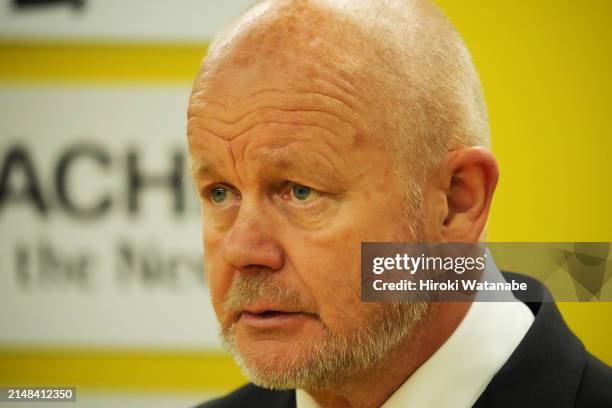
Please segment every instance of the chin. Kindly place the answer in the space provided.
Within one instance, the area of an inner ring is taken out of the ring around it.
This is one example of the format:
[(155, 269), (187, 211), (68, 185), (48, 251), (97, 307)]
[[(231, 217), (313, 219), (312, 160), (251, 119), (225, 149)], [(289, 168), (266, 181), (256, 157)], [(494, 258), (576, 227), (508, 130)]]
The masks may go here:
[(271, 339), (247, 341), (242, 343), (237, 341), (234, 357), (249, 380), (255, 384), (270, 389), (288, 389), (299, 388), (303, 386), (303, 380), (313, 357), (312, 347), (307, 347), (302, 343), (300, 348), (299, 343), (282, 341)]
[(299, 356), (306, 355), (315, 348), (320, 336), (312, 330), (306, 330), (303, 328), (294, 332), (281, 333), (273, 332), (254, 332), (246, 328), (237, 325), (233, 333), (233, 339), (236, 349), (246, 360), (259, 366), (276, 365), (282, 367), (290, 363)]
[(266, 335), (259, 333), (255, 335), (237, 325), (233, 330), (228, 330), (223, 337), (224, 344), (226, 348), (240, 367), (243, 373), (252, 383), (265, 388), (282, 390), (300, 388), (311, 387), (320, 381), (313, 381), (313, 368), (319, 366), (321, 357), (317, 340), (319, 335), (306, 333), (294, 333), (290, 336), (280, 336), (274, 333)]

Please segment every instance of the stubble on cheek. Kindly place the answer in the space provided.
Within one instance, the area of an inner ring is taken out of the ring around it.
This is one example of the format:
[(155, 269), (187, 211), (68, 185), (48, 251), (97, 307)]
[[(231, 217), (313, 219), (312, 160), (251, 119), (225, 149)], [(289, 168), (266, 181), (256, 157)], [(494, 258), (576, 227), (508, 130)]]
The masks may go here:
[(225, 297), (231, 286), (231, 273), (217, 273), (221, 269), (216, 269), (213, 263), (206, 263), (206, 279), (212, 304), (220, 329), (225, 331), (232, 323), (233, 317), (223, 308), (223, 300)]

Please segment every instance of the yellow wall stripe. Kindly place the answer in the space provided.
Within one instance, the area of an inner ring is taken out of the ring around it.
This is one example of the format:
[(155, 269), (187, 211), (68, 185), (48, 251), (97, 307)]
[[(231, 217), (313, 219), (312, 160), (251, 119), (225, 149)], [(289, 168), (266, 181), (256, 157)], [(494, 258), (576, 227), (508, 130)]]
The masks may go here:
[(216, 352), (143, 351), (125, 350), (104, 350), (53, 348), (5, 348), (0, 351), (0, 384), (7, 386), (74, 386), (78, 388), (91, 390), (193, 392), (205, 391), (222, 392), (228, 391), (246, 382), (240, 371), (230, 357)]
[(0, 40), (0, 81), (31, 84), (36, 83), (50, 83), (57, 85), (76, 83), (111, 83), (116, 82), (134, 84), (152, 83), (157, 84), (190, 83), (196, 75), (199, 66), (207, 50), (208, 44), (110, 43), (93, 42), (39, 41), (14, 41)]

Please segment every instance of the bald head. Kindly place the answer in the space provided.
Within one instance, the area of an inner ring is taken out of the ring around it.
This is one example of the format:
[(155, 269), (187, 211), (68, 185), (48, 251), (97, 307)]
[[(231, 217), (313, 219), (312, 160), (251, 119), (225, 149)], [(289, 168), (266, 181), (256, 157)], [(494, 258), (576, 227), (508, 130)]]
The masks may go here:
[(273, 78), (285, 77), (287, 87), (299, 87), (302, 81), (318, 82), (323, 91), (345, 102), (357, 114), (365, 118), (361, 132), (373, 132), (390, 146), (405, 185), (413, 188), (412, 195), (417, 195), (431, 168), (436, 166), (448, 149), (461, 146), (487, 146), (489, 142), (487, 114), (477, 74), (465, 45), (448, 20), (429, 1), (413, 0), (378, 0), (366, 1), (344, 0), (269, 0), (258, 3), (217, 37), (211, 46), (194, 89), (193, 101), (197, 103), (198, 99), (212, 82), (231, 82), (235, 88), (242, 85), (240, 71), (253, 69), (269, 73)]
[[(489, 135), (487, 115), (478, 77), (466, 47), (452, 26), (436, 7), (424, 0), (267, 0), (258, 3), (214, 39), (194, 89), (192, 103), (199, 104), (209, 88), (222, 89), (230, 100), (234, 91), (259, 85), (263, 89), (268, 81), (282, 81), (284, 88), (295, 90), (315, 86), (316, 90), (338, 100), (338, 107), (344, 115), (361, 117), (355, 133), (366, 133), (385, 141), (397, 165), (398, 173), (412, 197), (409, 201), (418, 202), (421, 188), (431, 170), (438, 164), (447, 150), (461, 146), (488, 146)], [(243, 72), (256, 70), (262, 83), (253, 85), (251, 76), (243, 76)]]

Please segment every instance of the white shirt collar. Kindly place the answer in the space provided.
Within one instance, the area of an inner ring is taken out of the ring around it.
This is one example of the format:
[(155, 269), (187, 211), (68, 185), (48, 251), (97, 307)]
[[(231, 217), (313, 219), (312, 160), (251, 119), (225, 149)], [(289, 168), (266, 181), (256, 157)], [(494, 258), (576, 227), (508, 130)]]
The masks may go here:
[[(529, 329), (534, 319), (533, 315), (526, 305), (516, 300), (508, 302), (474, 302), (460, 324), (441, 347), (402, 384), (381, 408), (394, 408), (417, 407), (423, 408), (444, 407), (470, 408), (477, 400), (498, 370), (503, 366)], [(303, 390), (296, 390), (296, 408), (318, 408), (316, 401)], [(487, 273), (503, 277), (495, 265), (488, 264)]]

